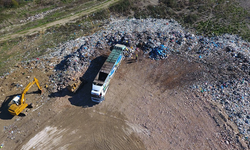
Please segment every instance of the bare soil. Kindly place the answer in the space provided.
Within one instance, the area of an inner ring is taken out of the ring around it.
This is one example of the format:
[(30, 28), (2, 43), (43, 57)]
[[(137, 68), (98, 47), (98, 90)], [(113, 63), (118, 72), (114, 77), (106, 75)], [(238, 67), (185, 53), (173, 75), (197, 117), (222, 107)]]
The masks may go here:
[(168, 59), (156, 61), (145, 58), (141, 54), (138, 61), (124, 60), (111, 81), (110, 86), (104, 101), (98, 104), (93, 103), (90, 99), (91, 84), (100, 66), (99, 61), (93, 61), (92, 67), (85, 72), (84, 77), (88, 79), (88, 83), (78, 90), (76, 94), (71, 93), (65, 89), (56, 93), (49, 92), (50, 87), (44, 90), (44, 94), (40, 95), (34, 92), (38, 89), (34, 85), (26, 96), (28, 104), (32, 101), (34, 108), (24, 110), (26, 116), (22, 117), (18, 116), (12, 117), (7, 113), (8, 103), (13, 96), (22, 92), (22, 88), (16, 88), (12, 83), (21, 83), (24, 87), (31, 81), (33, 77), (37, 77), (43, 87), (49, 82), (48, 76), (53, 72), (49, 69), (46, 71), (35, 66), (31, 73), (29, 68), (27, 69), (20, 67), (6, 78), (0, 79), (1, 87), (1, 91), (0, 100), (6, 99), (2, 103), (0, 118), (0, 144), (4, 144), (3, 148), (7, 150), (20, 149), (26, 150), (31, 149), (113, 149), (151, 149), (149, 150), (161, 149), (247, 149), (240, 137), (236, 138), (237, 128), (228, 120), (226, 115), (218, 104), (214, 104), (206, 94), (197, 92), (191, 90), (190, 86), (198, 81), (202, 81), (205, 70), (205, 66), (190, 61), (177, 55), (172, 55)]

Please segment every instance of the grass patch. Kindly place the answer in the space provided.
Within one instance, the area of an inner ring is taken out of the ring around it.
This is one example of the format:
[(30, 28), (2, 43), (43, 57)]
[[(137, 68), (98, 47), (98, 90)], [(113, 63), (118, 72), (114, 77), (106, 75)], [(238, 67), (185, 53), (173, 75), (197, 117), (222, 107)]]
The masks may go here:
[(109, 8), (110, 11), (114, 13), (120, 14), (126, 16), (130, 14), (130, 10), (133, 9), (133, 1), (129, 0), (122, 0), (120, 1), (114, 5)]
[(172, 0), (159, 0), (159, 5), (148, 5), (145, 7), (138, 7), (145, 2), (142, 0), (123, 0), (109, 9), (114, 13), (118, 13), (130, 17), (130, 12), (133, 11), (134, 17), (137, 18), (173, 18), (182, 24), (182, 25), (195, 30), (200, 34), (207, 36), (220, 35), (225, 33), (234, 34), (238, 34), (246, 40), (250, 40), (249, 27), (248, 29), (247, 25), (250, 21), (249, 17), (250, 13), (245, 10), (238, 5), (237, 1), (217, 0), (188, 0), (190, 1), (182, 0), (178, 1)]
[[(0, 23), (0, 28), (4, 29), (2, 28), (9, 26), (13, 24), (20, 24), (20, 20), (24, 20), (28, 17), (33, 16), (40, 13), (45, 12), (54, 8), (63, 7), (63, 9), (59, 9), (55, 11), (45, 15), (41, 20), (41, 18), (31, 22), (29, 22), (24, 25), (17, 26), (13, 26), (9, 29), (5, 31), (1, 32), (0, 38), (1, 37), (2, 37), (6, 34), (14, 33), (18, 33), (22, 31), (41, 26), (51, 22), (57, 20), (70, 16), (72, 14), (80, 13), (81, 12), (85, 9), (95, 5), (104, 1), (106, 0), (98, 0), (97, 2), (89, 0), (70, 1), (66, 1), (59, 3), (54, 3), (54, 2), (50, 0), (46, 2), (53, 4), (51, 5), (47, 5), (47, 3), (40, 1), (42, 2), (34, 3), (28, 3), (29, 5), (33, 4), (32, 7), (28, 7), (28, 8), (24, 7), (16, 9), (12, 8), (8, 11), (3, 12), (5, 11), (0, 12), (0, 21), (3, 20)], [(4, 23), (3, 22), (4, 20), (8, 20), (8, 22)], [(19, 14), (17, 15), (12, 15), (14, 14)]]
[(54, 26), (49, 28), (45, 31), (38, 34), (35, 34), (31, 36), (27, 36), (24, 38), (20, 38), (14, 41), (5, 42), (1, 43), (0, 48), (0, 52), (4, 55), (1, 55), (0, 60), (0, 75), (3, 75), (4, 73), (9, 71), (9, 67), (14, 66), (17, 62), (29, 60), (43, 55), (47, 54), (47, 49), (49, 48), (53, 50), (56, 47), (61, 43), (69, 40), (73, 40), (79, 37), (96, 32), (98, 30), (105, 24), (103, 21), (109, 18), (110, 14), (109, 10), (101, 10), (91, 14), (87, 16), (83, 16), (81, 19), (77, 20), (73, 23), (68, 23), (64, 25), (58, 26)]

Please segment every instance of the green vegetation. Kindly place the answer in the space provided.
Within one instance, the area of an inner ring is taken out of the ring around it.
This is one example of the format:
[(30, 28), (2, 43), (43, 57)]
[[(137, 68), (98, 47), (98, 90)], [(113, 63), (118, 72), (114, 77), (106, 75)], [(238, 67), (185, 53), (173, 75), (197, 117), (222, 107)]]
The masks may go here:
[[(98, 0), (94, 1), (90, 0), (79, 0), (75, 1), (71, 0), (34, 0), (26, 1), (16, 0), (17, 3), (18, 1), (18, 7), (14, 7), (14, 6), (8, 4), (2, 3), (1, 2), (10, 1), (8, 0), (0, 0), (0, 25), (0, 29), (4, 29), (8, 27), (11, 27), (7, 30), (4, 30), (0, 31), (0, 37), (7, 35), (5, 34), (17, 33), (21, 31), (40, 26), (46, 24), (50, 22), (64, 18), (73, 14), (79, 13), (83, 10), (104, 1), (106, 0)], [(36, 15), (40, 13), (44, 13), (49, 10), (53, 10), (52, 12), (41, 15), (34, 21), (27, 20), (28, 17), (31, 17)], [(27, 8), (26, 5), (30, 5)], [(13, 26), (13, 25), (17, 25), (18, 26)]]
[(114, 4), (111, 8), (110, 6), (110, 11), (116, 13), (123, 14), (121, 15), (127, 16), (132, 8), (131, 6), (133, 6), (133, 5), (132, 1), (128, 0), (121, 0), (120, 2), (115, 5)]
[[(247, 40), (250, 40), (250, 31), (248, 25), (250, 20), (249, 17), (249, 12), (240, 7), (236, 2), (236, 0), (229, 1), (225, 0), (182, 0), (178, 1), (174, 0), (159, 0), (159, 5), (152, 5), (142, 0), (121, 0), (107, 9), (97, 10), (97, 12), (81, 17), (70, 23), (66, 23), (65, 25), (50, 27), (50, 28), (37, 34), (0, 43), (0, 51), (2, 55), (0, 57), (0, 74), (8, 70), (7, 68), (14, 65), (18, 61), (26, 60), (40, 56), (47, 53), (48, 48), (52, 49), (65, 41), (73, 39), (96, 32), (96, 30), (100, 29), (104, 23), (104, 21), (109, 19), (110, 15), (123, 16), (130, 18), (134, 17), (137, 18), (173, 18), (181, 23), (182, 25), (194, 30), (200, 34), (209, 36), (218, 35), (225, 33), (234, 34), (238, 34)], [(59, 7), (63, 7), (63, 9), (56, 10), (47, 15), (42, 19), (27, 23), (23, 26), (16, 26), (7, 32), (24, 32), (28, 29), (41, 26), (45, 24), (68, 16), (72, 13), (76, 14), (98, 2), (102, 2), (105, 0), (98, 0), (94, 1), (88, 0), (22, 0), (8, 1), (11, 3), (2, 3), (6, 0), (0, 0), (0, 28), (4, 28), (12, 25), (19, 24), (19, 20)], [(28, 3), (31, 7), (24, 9), (24, 8)], [(4, 34), (4, 31), (0, 36)]]
[[(103, 21), (95, 22), (96, 19), (108, 19), (110, 15), (108, 10), (101, 10), (96, 12), (89, 15), (89, 17), (83, 16), (85, 17), (80, 18), (72, 23), (68, 23), (64, 25), (51, 27), (46, 30), (34, 35), (28, 36), (21, 38), (14, 39), (0, 43), (0, 51), (2, 55), (0, 57), (0, 76), (4, 73), (9, 71), (9, 67), (14, 66), (18, 62), (27, 60), (38, 57), (47, 53), (47, 49), (49, 48), (53, 49), (58, 46), (58, 44), (65, 42), (65, 41), (74, 39), (84, 35), (92, 33), (104, 24)], [(68, 13), (75, 9), (71, 7), (69, 5), (64, 7), (66, 11), (58, 12), (54, 12), (40, 20), (35, 21), (29, 23), (25, 25), (25, 28), (21, 27), (16, 27), (15, 32), (19, 32), (24, 31), (24, 32), (28, 29), (41, 26), (42, 25), (48, 23), (66, 15), (71, 15)], [(95, 3), (91, 2), (88, 2), (85, 0), (87, 2), (80, 5), (74, 7), (79, 9), (73, 12), (76, 13), (85, 8), (89, 7)], [(41, 12), (49, 10), (54, 8), (56, 6), (50, 6), (39, 10), (31, 12), (29, 14), (37, 12)], [(105, 0), (98, 0), (99, 3)], [(69, 2), (68, 0), (64, 3)]]
[[(94, 33), (104, 25), (104, 22), (100, 20), (105, 20), (109, 18), (109, 10), (101, 10), (91, 14), (83, 17), (73, 23), (68, 23), (64, 25), (51, 27), (45, 31), (29, 36), (24, 37), (26, 38), (20, 38), (13, 40), (0, 43), (0, 52), (4, 55), (1, 55), (0, 60), (0, 76), (5, 72), (9, 71), (9, 66), (14, 66), (17, 62), (29, 60), (43, 55), (47, 53), (47, 49), (49, 48), (53, 51), (55, 47), (57, 47), (60, 43), (64, 43), (65, 41), (72, 40), (85, 35)], [(94, 21), (98, 19), (100, 21)]]
[[(229, 1), (225, 0), (188, 0), (190, 1), (182, 0), (178, 1), (174, 0), (159, 0), (159, 5), (144, 5), (147, 7), (140, 7), (140, 4), (144, 4), (144, 0), (122, 0), (117, 4), (111, 7), (110, 10), (115, 13), (120, 13), (118, 14), (125, 15), (129, 17), (142, 18), (152, 17), (153, 18), (172, 18), (176, 20), (182, 24), (182, 25), (196, 30), (199, 34), (203, 34), (207, 36), (219, 35), (225, 33), (234, 34), (238, 34), (246, 40), (250, 40), (250, 31), (248, 25), (250, 21), (249, 17), (250, 13), (240, 7), (236, 0)], [(131, 14), (135, 14), (132, 17)], [(130, 13), (132, 11), (135, 13)]]

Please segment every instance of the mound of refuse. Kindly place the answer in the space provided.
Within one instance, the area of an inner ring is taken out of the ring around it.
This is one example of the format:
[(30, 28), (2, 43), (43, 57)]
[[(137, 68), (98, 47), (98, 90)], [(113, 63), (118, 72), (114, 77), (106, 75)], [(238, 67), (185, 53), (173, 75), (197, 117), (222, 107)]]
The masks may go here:
[[(125, 44), (130, 50), (123, 53), (128, 57), (137, 49), (143, 50), (144, 56), (155, 60), (166, 59), (171, 55), (181, 55), (191, 61), (199, 62), (205, 65), (210, 75), (204, 75), (206, 82), (201, 81), (189, 87), (193, 90), (209, 94), (214, 101), (220, 103), (225, 108), (230, 120), (236, 123), (241, 134), (245, 136), (246, 142), (250, 136), (250, 107), (249, 103), (250, 99), (250, 83), (249, 79), (250, 71), (249, 63), (250, 59), (250, 44), (243, 40), (239, 36), (226, 34), (214, 37), (206, 37), (192, 33), (185, 29), (177, 22), (171, 19), (126, 19), (122, 20), (113, 20), (101, 30), (91, 35), (72, 40), (60, 45), (51, 53), (43, 58), (57, 58), (61, 62), (58, 64), (52, 64), (54, 68), (54, 74), (50, 76), (50, 81), (54, 88), (54, 92), (66, 88), (68, 81), (72, 80), (72, 76), (77, 77), (90, 65), (92, 59), (98, 56), (100, 51), (110, 51), (110, 48), (116, 44)], [(52, 65), (48, 61), (45, 65)]]

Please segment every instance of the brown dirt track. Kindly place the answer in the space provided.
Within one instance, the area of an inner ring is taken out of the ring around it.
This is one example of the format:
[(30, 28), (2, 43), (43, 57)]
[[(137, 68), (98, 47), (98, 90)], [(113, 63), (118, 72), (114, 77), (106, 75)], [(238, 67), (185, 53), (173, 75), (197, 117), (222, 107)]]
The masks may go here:
[[(4, 142), (4, 149), (72, 149), (132, 149), (153, 149), (244, 149), (245, 145), (238, 142), (234, 134), (235, 130), (228, 120), (223, 117), (223, 113), (219, 106), (212, 103), (206, 93), (194, 92), (188, 87), (198, 81), (203, 79), (204, 66), (187, 60), (178, 56), (171, 56), (166, 60), (156, 61), (144, 58), (141, 55), (138, 62), (130, 63), (126, 60), (123, 61), (117, 72), (111, 82), (105, 101), (96, 105), (90, 101), (91, 82), (89, 82), (74, 95), (70, 93), (65, 89), (59, 93), (51, 94), (46, 90), (43, 97), (33, 93), (27, 94), (27, 99), (37, 105), (34, 108), (27, 112), (27, 116), (23, 117), (16, 116), (13, 118), (8, 118), (7, 112), (3, 109), (8, 106), (1, 107), (1, 115), (0, 125), (8, 128), (2, 128), (0, 135), (0, 144)], [(10, 91), (9, 83), (13, 82), (15, 73), (13, 73), (6, 79), (1, 79), (1, 89), (5, 88), (5, 95), (1, 95), (1, 100), (9, 95), (18, 94), (18, 90)], [(44, 74), (38, 70), (34, 70), (31, 74), (37, 77), (43, 86), (48, 82), (48, 76), (51, 72)], [(28, 74), (18, 76), (21, 71), (16, 71), (16, 80), (29, 81), (25, 78)], [(35, 91), (37, 88), (31, 88)]]

